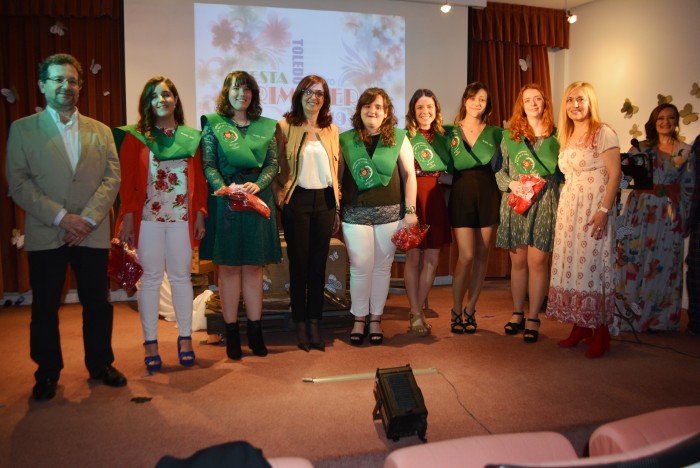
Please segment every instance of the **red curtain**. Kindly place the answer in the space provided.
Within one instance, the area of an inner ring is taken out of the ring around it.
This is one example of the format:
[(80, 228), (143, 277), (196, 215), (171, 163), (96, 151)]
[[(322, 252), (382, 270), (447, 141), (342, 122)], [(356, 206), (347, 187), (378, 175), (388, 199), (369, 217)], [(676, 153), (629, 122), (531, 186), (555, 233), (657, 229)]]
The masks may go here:
[(493, 105), (493, 111), (490, 123), (502, 127), (503, 121), (509, 119), (513, 104), (522, 86), (531, 83), (538, 83), (544, 88), (551, 101), (551, 85), (549, 76), (548, 48), (569, 48), (569, 24), (564, 10), (560, 10), (499, 3), (488, 3), (485, 9), (470, 9), (469, 19), (470, 23), (468, 81), (482, 81), (490, 88)]
[[(0, 257), (2, 261), (0, 272), (0, 298), (7, 292), (26, 292), (29, 288), (26, 252), (17, 250), (11, 243), (12, 229), (23, 229), (23, 212), (9, 199), (5, 167), (7, 138), (11, 121), (36, 112), (36, 107), (44, 107), (45, 101), (37, 86), (38, 66), (43, 59), (54, 53), (68, 53), (76, 57), (83, 67), (84, 81), (78, 105), (81, 114), (94, 118), (111, 127), (122, 125), (124, 116), (123, 77), (123, 0), (11, 0), (0, 2), (0, 47), (2, 51), (0, 62), (0, 88), (6, 89), (0, 97), (0, 210)], [(15, 101), (11, 103), (7, 95), (15, 95)]]

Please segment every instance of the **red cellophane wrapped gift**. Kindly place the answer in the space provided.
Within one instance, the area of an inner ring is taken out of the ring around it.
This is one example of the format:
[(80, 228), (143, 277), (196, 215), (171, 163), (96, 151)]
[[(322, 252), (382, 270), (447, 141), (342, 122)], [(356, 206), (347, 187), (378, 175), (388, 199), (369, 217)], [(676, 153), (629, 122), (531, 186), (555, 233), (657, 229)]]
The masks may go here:
[(520, 174), (520, 183), (526, 187), (530, 187), (531, 191), (526, 198), (511, 192), (508, 197), (508, 205), (518, 214), (523, 215), (531, 207), (537, 196), (546, 182), (544, 179), (534, 174)]
[(121, 285), (126, 290), (133, 290), (143, 273), (143, 269), (138, 260), (135, 250), (130, 248), (126, 242), (121, 242), (118, 238), (113, 238), (111, 242), (111, 247), (108, 264), (108, 276)]
[(407, 251), (416, 247), (422, 242), (430, 226), (426, 224), (417, 224), (410, 226), (405, 226), (397, 230), (392, 236), (392, 241), (399, 250)]
[(264, 201), (255, 195), (245, 192), (236, 183), (229, 186), (222, 188), (213, 193), (217, 196), (225, 196), (229, 198), (229, 205), (232, 210), (247, 210), (254, 211), (267, 219), (269, 219), (271, 215), (270, 209)]

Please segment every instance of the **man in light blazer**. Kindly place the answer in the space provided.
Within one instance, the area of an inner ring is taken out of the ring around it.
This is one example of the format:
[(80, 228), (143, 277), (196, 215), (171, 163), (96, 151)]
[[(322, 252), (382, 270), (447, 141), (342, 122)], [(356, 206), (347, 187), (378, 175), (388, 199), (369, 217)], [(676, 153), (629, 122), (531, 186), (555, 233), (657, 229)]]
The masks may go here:
[(82, 82), (82, 67), (74, 57), (66, 54), (57, 54), (49, 57), (40, 65), (38, 85), (48, 104), (44, 111), (15, 121), (11, 126), (8, 141), (6, 170), (10, 194), (14, 202), (26, 211), (24, 248), (28, 253), (30, 281), (32, 289), (32, 311), (30, 329), (31, 358), (38, 364), (32, 396), (35, 400), (44, 401), (54, 397), (60, 372), (63, 367), (58, 321), (58, 313), (68, 263), (75, 273), (79, 299), (83, 307), (83, 336), (86, 366), (92, 379), (101, 379), (106, 385), (118, 387), (126, 385), (125, 376), (112, 366), (114, 358), (111, 344), (113, 309), (108, 299), (107, 267), (110, 242), (110, 227), (109, 214), (119, 190), (120, 172), (118, 157), (110, 128), (99, 122), (79, 114), (76, 107)]

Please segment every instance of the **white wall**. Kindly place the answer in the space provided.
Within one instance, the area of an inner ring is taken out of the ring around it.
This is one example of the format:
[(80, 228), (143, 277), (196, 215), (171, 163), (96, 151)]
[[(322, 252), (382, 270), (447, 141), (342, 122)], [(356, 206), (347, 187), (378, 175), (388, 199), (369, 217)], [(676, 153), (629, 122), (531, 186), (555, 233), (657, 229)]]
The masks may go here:
[[(578, 22), (571, 25), (570, 50), (551, 53), (553, 98), (558, 111), (564, 89), (573, 81), (582, 80), (591, 83), (597, 91), (602, 118), (617, 131), (623, 151), (629, 148), (629, 142), (632, 137), (629, 132), (635, 123), (644, 134), (643, 126), (657, 102), (657, 93), (674, 97), (672, 101), (680, 110), (688, 103), (692, 105), (694, 112), (700, 112), (700, 99), (690, 94), (693, 82), (700, 84), (700, 0), (598, 0), (572, 10), (578, 17)], [(690, 144), (700, 132), (700, 120), (688, 125), (681, 124), (681, 134)], [(640, 109), (631, 119), (624, 118), (621, 109), (626, 98)]]
[[(365, 13), (399, 15), (406, 18), (406, 101), (416, 89), (422, 87), (432, 89), (439, 98), (446, 121), (452, 121), (459, 108), (461, 95), (467, 83), (468, 8), (455, 6), (447, 16), (439, 11), (439, 5), (383, 0), (253, 0), (231, 1), (209, 0), (205, 3), (219, 3), (290, 8), (319, 9), (337, 11), (355, 11)], [(186, 120), (192, 126), (199, 127), (199, 118), (195, 110), (195, 94), (193, 20), (193, 0), (124, 0), (125, 56), (127, 122), (136, 122), (138, 98), (144, 84), (151, 76), (158, 74), (169, 76), (177, 86), (183, 100)]]

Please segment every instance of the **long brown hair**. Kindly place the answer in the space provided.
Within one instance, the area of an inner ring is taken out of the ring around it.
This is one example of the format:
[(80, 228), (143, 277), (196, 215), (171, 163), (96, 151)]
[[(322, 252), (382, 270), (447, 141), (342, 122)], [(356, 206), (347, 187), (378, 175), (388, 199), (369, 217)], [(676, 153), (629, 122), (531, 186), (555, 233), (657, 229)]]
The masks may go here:
[(262, 109), (260, 101), (260, 90), (257, 82), (253, 76), (244, 71), (232, 71), (225, 78), (221, 92), (217, 100), (217, 113), (230, 117), (234, 115), (234, 110), (229, 99), (229, 91), (232, 86), (239, 86), (246, 85), (252, 92), (252, 99), (246, 111), (246, 115), (249, 120), (257, 120), (262, 114)]
[(311, 88), (314, 84), (322, 84), (324, 94), (323, 103), (319, 111), (318, 117), (316, 122), (319, 128), (326, 128), (332, 124), (332, 116), (330, 112), (330, 105), (331, 103), (329, 87), (325, 79), (316, 75), (309, 75), (301, 79), (293, 94), (291, 101), (292, 105), (291, 110), (287, 112), (283, 116), (290, 125), (301, 125), (305, 123), (306, 119), (302, 104), (303, 94), (305, 90)]
[(382, 123), (379, 132), (383, 146), (392, 146), (396, 145), (394, 129), (398, 122), (398, 120), (394, 113), (393, 105), (388, 95), (384, 89), (373, 87), (365, 90), (358, 99), (355, 112), (352, 118), (352, 124), (357, 133), (357, 138), (367, 144), (371, 144), (371, 136), (364, 126), (361, 117), (361, 111), (364, 105), (368, 105), (374, 102), (377, 96), (381, 96), (384, 102), (386, 117)]
[(659, 141), (659, 136), (656, 127), (656, 122), (661, 111), (669, 108), (673, 110), (676, 120), (677, 125), (673, 132), (672, 137), (674, 140), (678, 140), (679, 124), (680, 126), (678, 109), (674, 104), (668, 103), (662, 103), (653, 109), (648, 120), (644, 126), (647, 141), (650, 147), (654, 147), (658, 145)]
[(492, 99), (488, 88), (486, 84), (479, 82), (473, 82), (468, 84), (463, 93), (461, 103), (460, 110), (454, 121), (455, 124), (457, 124), (466, 117), (467, 112), (466, 107), (466, 100), (473, 97), (482, 89), (487, 93), (487, 99), (486, 106), (481, 116), (481, 122), (488, 123), (492, 110)]
[(427, 97), (433, 100), (435, 107), (435, 118), (431, 124), (431, 128), (434, 133), (444, 134), (445, 130), (442, 126), (443, 118), (440, 105), (434, 93), (428, 89), (417, 89), (414, 93), (408, 105), (408, 110), (406, 116), (406, 128), (410, 137), (415, 136), (418, 128), (415, 109), (417, 101), (422, 97)]
[(508, 123), (511, 139), (520, 143), (524, 137), (532, 143), (536, 140), (533, 129), (529, 125), (524, 109), (524, 92), (531, 89), (538, 91), (543, 99), (543, 103), (544, 107), (542, 115), (543, 132), (541, 136), (546, 138), (550, 136), (554, 129), (554, 121), (551, 102), (544, 92), (543, 88), (539, 84), (533, 83), (522, 87), (515, 102), (512, 115)]
[(167, 77), (158, 75), (151, 78), (147, 81), (140, 96), (138, 109), (139, 113), (139, 119), (135, 128), (150, 140), (153, 140), (152, 132), (154, 128), (156, 119), (151, 105), (154, 89), (161, 83), (165, 84), (176, 99), (174, 118), (178, 125), (184, 124), (184, 115), (183, 106), (176, 87), (172, 81)]

